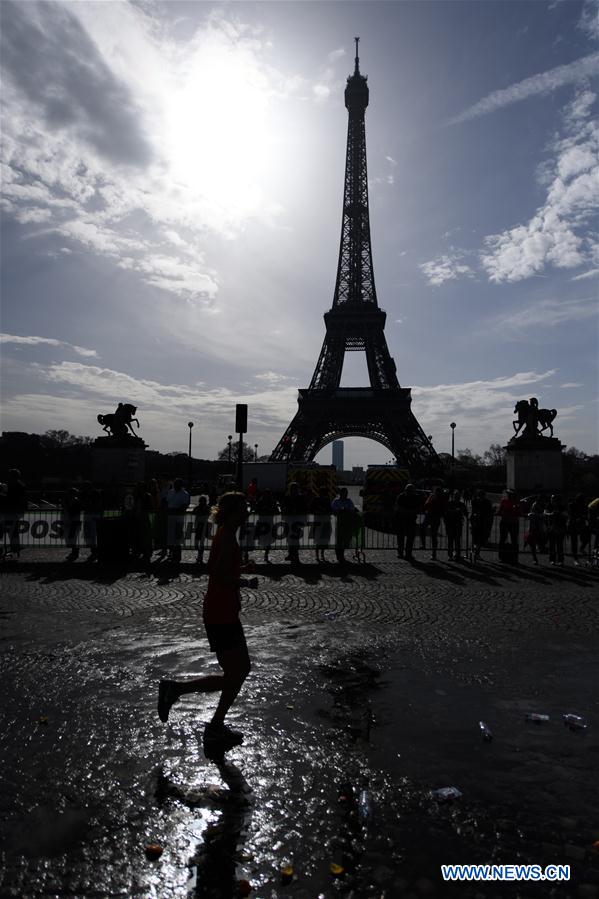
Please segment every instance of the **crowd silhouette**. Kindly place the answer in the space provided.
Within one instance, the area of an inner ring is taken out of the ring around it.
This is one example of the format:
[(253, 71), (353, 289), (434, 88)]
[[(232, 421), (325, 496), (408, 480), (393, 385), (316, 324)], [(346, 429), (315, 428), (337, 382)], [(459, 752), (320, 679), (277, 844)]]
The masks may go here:
[[(438, 562), (440, 549), (446, 549), (448, 563), (496, 559), (501, 563), (516, 564), (524, 551), (535, 566), (543, 563), (545, 554), (550, 565), (563, 567), (567, 556), (575, 566), (594, 559), (599, 551), (599, 500), (579, 493), (564, 500), (559, 494), (537, 494), (521, 498), (508, 488), (498, 501), (492, 501), (483, 490), (451, 490), (437, 484), (426, 490), (409, 482), (396, 491), (387, 487), (379, 498), (379, 512), (375, 521), (355, 505), (346, 487), (306, 486), (292, 480), (281, 495), (261, 486), (254, 477), (244, 494), (251, 523), (240, 537), (244, 561), (248, 561), (251, 553), (261, 553), (263, 562), (271, 565), (273, 549), (285, 549), (284, 561), (296, 566), (306, 561), (307, 547), (318, 565), (334, 561), (326, 552), (333, 552), (337, 564), (348, 565), (347, 552), (353, 550), (353, 561), (363, 558), (366, 528), (370, 536), (369, 549), (384, 548), (372, 540), (372, 534), (394, 535), (397, 558), (414, 563), (416, 549), (423, 554), (417, 561)], [(163, 563), (179, 566), (184, 549), (194, 551), (194, 563), (201, 569), (211, 538), (211, 522), (220, 491), (217, 484), (201, 483), (194, 488), (194, 502), (182, 479), (163, 476), (118, 488), (103, 488), (90, 482), (68, 487), (54, 503), (60, 510), (68, 563), (79, 561), (83, 548), (89, 551), (84, 561), (131, 560), (145, 564)], [(2, 558), (16, 560), (21, 556), (20, 523), (28, 511), (49, 509), (52, 505), (40, 495), (33, 502), (18, 469), (10, 469), (6, 483), (0, 485), (0, 517)]]

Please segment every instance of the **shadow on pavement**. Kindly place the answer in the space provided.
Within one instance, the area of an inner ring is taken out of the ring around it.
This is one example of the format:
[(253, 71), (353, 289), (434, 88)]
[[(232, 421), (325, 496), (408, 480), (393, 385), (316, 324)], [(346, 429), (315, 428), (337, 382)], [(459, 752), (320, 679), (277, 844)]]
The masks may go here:
[[(526, 582), (532, 585), (574, 584), (585, 588), (596, 587), (599, 582), (597, 572), (581, 567), (554, 567), (545, 562), (534, 568), (528, 564), (512, 565), (484, 559), (473, 566), (469, 561), (455, 562), (442, 559), (437, 561), (421, 560), (416, 557), (410, 562), (397, 560), (397, 575), (398, 579), (411, 570), (419, 572), (435, 581), (443, 581), (459, 585), (475, 582), (489, 586), (500, 586), (506, 583)], [(84, 560), (80, 562), (50, 561), (24, 561), (3, 563), (1, 570), (27, 574), (27, 580), (48, 583), (73, 579), (101, 584), (110, 585), (129, 575), (137, 574), (139, 579), (154, 580), (158, 587), (177, 581), (182, 575), (195, 580), (207, 580), (207, 567), (188, 562), (174, 564), (164, 561), (147, 564), (133, 560), (124, 564), (89, 563)], [(265, 580), (280, 581), (291, 575), (311, 585), (319, 583), (325, 576), (350, 584), (356, 579), (377, 580), (384, 571), (373, 563), (356, 561), (348, 558), (344, 565), (332, 560), (324, 563), (304, 562), (297, 564), (286, 562), (256, 563), (256, 574)]]
[(274, 581), (280, 581), (291, 575), (309, 584), (315, 584), (322, 580), (324, 576), (350, 583), (357, 577), (361, 579), (376, 580), (383, 572), (373, 564), (352, 562), (348, 560), (346, 564), (341, 564), (336, 562), (292, 564), (288, 563), (260, 565), (256, 565), (256, 575)]

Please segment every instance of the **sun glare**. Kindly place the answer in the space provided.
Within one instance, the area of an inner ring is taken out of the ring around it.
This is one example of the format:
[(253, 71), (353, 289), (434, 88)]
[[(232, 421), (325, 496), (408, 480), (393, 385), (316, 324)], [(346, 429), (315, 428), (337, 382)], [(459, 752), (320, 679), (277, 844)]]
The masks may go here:
[(269, 166), (269, 140), (268, 129), (269, 91), (266, 77), (259, 70), (247, 51), (214, 41), (197, 49), (167, 101), (166, 116), (165, 150), (171, 178), (190, 195), (190, 201), (205, 200), (230, 218), (241, 219), (260, 210), (263, 178)]

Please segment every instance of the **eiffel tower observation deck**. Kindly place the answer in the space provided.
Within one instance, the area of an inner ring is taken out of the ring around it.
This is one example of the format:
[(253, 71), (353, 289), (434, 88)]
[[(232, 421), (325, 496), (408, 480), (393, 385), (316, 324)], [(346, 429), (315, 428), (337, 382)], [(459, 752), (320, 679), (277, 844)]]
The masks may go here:
[[(299, 391), (298, 411), (273, 452), (271, 461), (312, 461), (318, 452), (331, 441), (351, 436), (366, 437), (382, 444), (395, 456), (398, 464), (416, 475), (437, 473), (442, 467), (437, 454), (411, 411), (411, 390), (399, 385), (395, 363), (389, 352), (384, 333), (386, 314), (378, 305), (373, 268), (369, 212), (365, 119), (365, 113), (369, 100), (367, 77), (361, 74), (359, 66), (358, 41), (356, 37), (355, 67), (345, 89), (345, 105), (348, 111), (348, 129), (340, 249), (332, 308), (324, 314), (326, 334), (309, 388)], [(365, 352), (370, 386), (362, 388), (340, 388), (345, 352)]]

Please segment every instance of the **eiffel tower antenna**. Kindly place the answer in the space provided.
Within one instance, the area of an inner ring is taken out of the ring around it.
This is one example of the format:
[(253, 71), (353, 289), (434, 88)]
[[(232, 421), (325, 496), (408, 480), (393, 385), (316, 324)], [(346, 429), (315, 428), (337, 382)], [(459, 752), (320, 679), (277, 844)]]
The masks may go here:
[[(369, 212), (365, 122), (365, 112), (369, 102), (368, 78), (360, 73), (358, 47), (360, 38), (355, 37), (355, 69), (347, 79), (344, 97), (348, 115), (348, 127), (340, 247), (332, 307), (324, 316), (326, 331), (323, 344), (309, 388), (299, 391), (298, 411), (270, 457), (272, 461), (290, 460), (311, 461), (320, 450), (331, 441), (350, 436), (363, 436), (379, 442), (392, 452), (398, 463), (415, 475), (437, 473), (442, 467), (438, 457), (411, 410), (411, 390), (400, 386), (394, 361), (389, 352), (384, 333), (386, 314), (378, 305), (373, 268)], [(345, 352), (362, 351), (366, 357), (370, 386), (363, 388), (340, 388)]]

